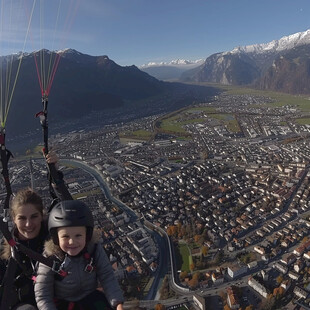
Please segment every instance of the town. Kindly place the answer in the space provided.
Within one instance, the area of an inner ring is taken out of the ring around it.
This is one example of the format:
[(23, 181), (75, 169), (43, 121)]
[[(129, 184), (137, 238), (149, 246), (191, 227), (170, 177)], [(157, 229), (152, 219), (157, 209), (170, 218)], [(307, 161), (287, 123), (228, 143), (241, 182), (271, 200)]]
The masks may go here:
[[(92, 207), (98, 229), (102, 230), (102, 240), (118, 278), (123, 284), (127, 301), (141, 300), (140, 307), (150, 309), (163, 303), (168, 310), (180, 307), (199, 309), (249, 309), (294, 309), (301, 306), (308, 310), (310, 298), (310, 194), (309, 190), (310, 128), (306, 121), (310, 116), (293, 102), (280, 106), (274, 105), (271, 97), (259, 95), (232, 95), (224, 93), (207, 102), (184, 108), (168, 115), (158, 114), (89, 131), (83, 130), (53, 135), (50, 140), (60, 159), (60, 166), (71, 194), (77, 199), (83, 199)], [(17, 159), (10, 162), (11, 183), (14, 191), (30, 185), (41, 193), (49, 204), (48, 185), (44, 161), (36, 159), (22, 160)], [(186, 266), (175, 259), (175, 254), (171, 255), (159, 239), (167, 239), (171, 250), (180, 252), (180, 247), (185, 244), (189, 250), (190, 263)], [(172, 298), (166, 302), (160, 289), (160, 279), (164, 280), (168, 276)], [(105, 192), (94, 174), (98, 175), (104, 181)], [(83, 169), (75, 163), (87, 166), (89, 170)], [(3, 183), (1, 193), (5, 192)]]

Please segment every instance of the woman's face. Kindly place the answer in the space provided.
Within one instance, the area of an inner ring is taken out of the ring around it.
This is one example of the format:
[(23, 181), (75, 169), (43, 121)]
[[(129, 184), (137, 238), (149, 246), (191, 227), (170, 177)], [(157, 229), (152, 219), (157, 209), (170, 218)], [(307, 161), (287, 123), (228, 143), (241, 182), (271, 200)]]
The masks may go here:
[(17, 228), (19, 233), (19, 237), (21, 240), (25, 240), (32, 239), (38, 236), (41, 228), (42, 218), (42, 214), (37, 210), (36, 206), (35, 206), (31, 204), (27, 204), (21, 206), (16, 209), (16, 213), (13, 220)]

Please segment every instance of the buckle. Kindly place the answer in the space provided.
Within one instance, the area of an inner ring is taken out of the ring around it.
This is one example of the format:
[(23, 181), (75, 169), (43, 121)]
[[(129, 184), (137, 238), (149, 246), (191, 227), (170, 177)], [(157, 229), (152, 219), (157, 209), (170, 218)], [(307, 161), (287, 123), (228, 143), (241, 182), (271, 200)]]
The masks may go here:
[(57, 272), (55, 273), (59, 273), (61, 269), (61, 266), (60, 262), (54, 260), (53, 263), (52, 267), (52, 271)]
[(68, 271), (67, 273), (63, 268), (63, 264), (58, 263), (60, 262), (54, 261), (53, 260), (52, 271), (53, 271), (58, 274), (62, 277), (66, 277), (68, 275)]
[(84, 271), (89, 272), (87, 273), (91, 273), (94, 269), (93, 262), (93, 258), (91, 258), (90, 262), (86, 265)]

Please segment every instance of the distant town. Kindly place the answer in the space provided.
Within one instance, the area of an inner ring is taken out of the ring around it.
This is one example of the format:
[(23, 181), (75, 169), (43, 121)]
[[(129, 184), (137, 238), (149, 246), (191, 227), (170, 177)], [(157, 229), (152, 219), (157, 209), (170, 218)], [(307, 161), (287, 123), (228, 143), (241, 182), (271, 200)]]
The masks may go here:
[[(159, 114), (90, 131), (83, 130), (54, 135), (49, 139), (60, 159), (59, 168), (63, 171), (66, 183), (73, 198), (85, 200), (92, 208), (98, 230), (102, 233), (102, 241), (118, 278), (125, 292), (127, 309), (310, 309), (310, 170), (310, 113), (304, 111), (293, 102), (277, 106), (270, 96), (245, 94), (235, 95), (224, 93), (207, 102), (197, 104), (169, 114)], [(9, 164), (13, 192), (30, 185), (44, 196), (47, 207), (50, 203), (47, 174), (43, 159), (34, 158), (12, 159)], [(5, 197), (5, 186), (1, 182), (1, 198)]]

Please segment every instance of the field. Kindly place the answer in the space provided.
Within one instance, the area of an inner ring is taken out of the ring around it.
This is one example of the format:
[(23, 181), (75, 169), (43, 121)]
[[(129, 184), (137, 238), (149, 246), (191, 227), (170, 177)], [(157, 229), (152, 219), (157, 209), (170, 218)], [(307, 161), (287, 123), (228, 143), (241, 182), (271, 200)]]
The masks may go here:
[(190, 254), (189, 248), (188, 248), (187, 244), (179, 244), (178, 250), (179, 248), (179, 253), (181, 256), (181, 262), (178, 262), (182, 265), (177, 267), (182, 271), (186, 271), (190, 272), (190, 265), (193, 263), (192, 258)]
[(123, 132), (119, 134), (121, 142), (135, 141), (140, 142), (146, 141), (150, 140), (153, 134), (152, 132), (145, 130), (141, 130), (143, 129), (129, 132)]
[[(194, 123), (202, 123), (206, 121), (205, 115), (223, 125), (232, 133), (236, 133), (240, 132), (240, 128), (234, 114), (224, 113), (217, 113), (215, 108), (203, 106), (204, 107), (188, 107), (172, 113), (158, 120), (155, 127), (157, 132), (174, 134), (179, 136), (179, 138), (188, 139), (188, 135), (185, 130), (184, 126)], [(272, 107), (289, 106), (298, 108), (305, 113), (310, 112), (310, 97), (304, 96), (299, 96), (269, 91), (256, 90), (254, 89), (230, 86), (203, 84), (205, 85), (217, 87), (231, 95), (246, 95), (270, 97), (273, 101), (265, 105)], [(306, 117), (295, 120), (301, 125), (310, 124), (310, 118)], [(255, 107), (254, 103), (251, 107)]]
[(256, 90), (255, 89), (235, 87), (228, 86), (227, 88), (228, 94), (232, 94), (239, 95), (245, 94), (263, 96), (269, 97), (275, 100), (274, 101), (273, 103), (269, 103), (268, 105), (276, 107), (279, 107), (287, 105), (292, 105), (298, 107), (304, 112), (310, 112), (310, 97), (309, 97), (305, 95), (301, 96), (302, 95), (293, 95), (282, 93), (270, 91)]

